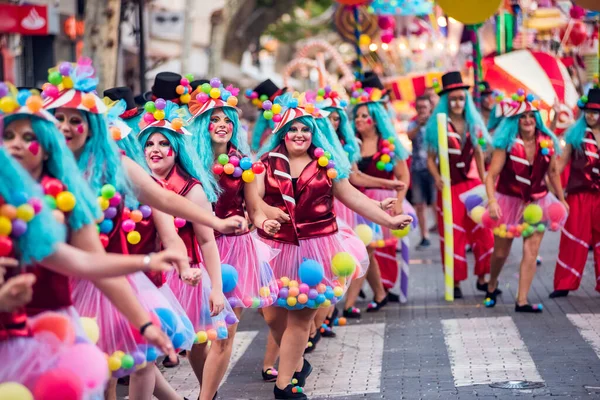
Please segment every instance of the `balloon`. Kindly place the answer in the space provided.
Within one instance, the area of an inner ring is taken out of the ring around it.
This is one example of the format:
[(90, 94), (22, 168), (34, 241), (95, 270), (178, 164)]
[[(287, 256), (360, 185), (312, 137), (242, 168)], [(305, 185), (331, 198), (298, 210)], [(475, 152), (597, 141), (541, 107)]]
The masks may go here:
[(332, 271), (336, 276), (345, 277), (351, 276), (354, 272), (356, 267), (356, 262), (353, 256), (346, 252), (339, 252), (332, 258), (331, 267)]
[(47, 312), (32, 320), (30, 324), (31, 325), (31, 329), (34, 335), (42, 334), (48, 332), (53, 334), (62, 342), (67, 345), (74, 344), (76, 335), (74, 327), (69, 317), (55, 312)]
[(389, 44), (395, 38), (395, 34), (393, 30), (389, 29), (387, 30), (383, 30), (381, 33), (381, 41), (384, 43)]
[[(82, 379), (84, 387), (88, 389), (94, 389), (102, 387), (108, 379), (108, 362), (103, 352), (93, 344), (87, 343), (80, 343), (73, 346), (60, 356), (56, 368), (67, 370), (76, 374)], [(123, 360), (127, 357), (132, 356), (124, 356)]]
[(96, 344), (98, 342), (100, 334), (98, 324), (94, 318), (84, 317), (80, 317), (80, 323), (85, 334), (92, 344)]
[(132, 231), (127, 234), (127, 239), (128, 243), (134, 245), (138, 244), (141, 240), (141, 236), (139, 232), (137, 231)]
[(79, 376), (70, 370), (62, 368), (54, 368), (41, 375), (35, 384), (33, 392), (35, 400), (78, 400), (83, 398), (84, 386), (82, 381)]
[(558, 224), (566, 215), (566, 210), (562, 204), (557, 202), (557, 203), (550, 204), (546, 209), (546, 213), (550, 222)]
[(482, 204), (483, 200), (480, 196), (475, 194), (471, 194), (466, 198), (465, 203), (465, 207), (469, 213), (471, 212), (473, 208)]
[(26, 387), (19, 383), (15, 382), (6, 382), (0, 384), (0, 399), (19, 400), (34, 400), (32, 393)]
[(483, 214), (481, 218), (481, 222), (483, 226), (489, 229), (492, 229), (499, 225), (499, 221), (491, 218), (488, 211), (486, 210)]
[(464, 24), (477, 24), (482, 23), (495, 14), (499, 8), (503, 0), (490, 0), (482, 2), (481, 0), (463, 0), (459, 1), (453, 0), (436, 0), (437, 3), (443, 10), (449, 16)]
[(360, 224), (356, 226), (354, 230), (357, 235), (363, 243), (366, 246), (370, 244), (372, 242), (373, 238), (373, 232), (371, 228), (367, 225), (365, 224)]
[(298, 274), (301, 281), (305, 284), (309, 286), (314, 286), (318, 284), (323, 280), (324, 274), (324, 270), (323, 265), (315, 260), (311, 259), (305, 259), (299, 266)]
[(169, 309), (160, 307), (153, 310), (159, 318), (160, 320), (161, 329), (168, 335), (166, 336), (172, 337), (176, 333), (178, 324), (178, 319), (175, 313)]
[(378, 24), (381, 29), (384, 30), (390, 29), (394, 29), (395, 25), (395, 21), (394, 17), (386, 15), (379, 16), (378, 23)]
[(223, 291), (225, 293), (231, 292), (237, 285), (239, 277), (238, 271), (231, 265), (227, 264), (221, 264), (221, 268)]
[(478, 224), (482, 222), (482, 217), (486, 210), (484, 207), (479, 205), (479, 206), (474, 207), (471, 211), (470, 216), (473, 221)]
[(542, 220), (543, 216), (543, 211), (541, 207), (539, 205), (535, 204), (529, 204), (529, 205), (525, 207), (523, 214), (524, 220), (529, 224), (536, 224), (540, 222)]
[(101, 196), (108, 200), (109, 200), (114, 197), (115, 193), (116, 193), (116, 189), (113, 185), (109, 184), (105, 184), (101, 189)]

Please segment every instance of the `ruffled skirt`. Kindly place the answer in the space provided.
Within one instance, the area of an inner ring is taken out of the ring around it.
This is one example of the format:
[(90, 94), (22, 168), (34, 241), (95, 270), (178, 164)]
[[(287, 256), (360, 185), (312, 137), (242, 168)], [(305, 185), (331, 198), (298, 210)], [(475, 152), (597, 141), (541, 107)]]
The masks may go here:
[[(259, 240), (257, 234), (253, 232), (237, 236), (219, 236), (216, 241), (222, 264), (227, 265), (221, 268), (230, 268), (226, 272), (227, 281), (223, 281), (223, 288), (228, 301), (232, 308), (240, 307), (247, 308), (261, 308), (271, 305), (277, 298), (279, 289), (269, 262), (279, 253)], [(234, 271), (229, 266), (233, 267)]]
[[(146, 365), (146, 362), (153, 362), (160, 354), (159, 350), (149, 345), (139, 333), (104, 295), (88, 280), (71, 279), (73, 304), (81, 316), (95, 318), (99, 329), (98, 347), (109, 356), (109, 367), (114, 377), (123, 377)], [(190, 349), (195, 340), (194, 330), (182, 307), (168, 287), (164, 286), (159, 289), (141, 272), (126, 276), (137, 299), (145, 310), (149, 312), (152, 322), (159, 327), (168, 335), (176, 349)]]
[[(392, 234), (390, 229), (376, 224), (361, 216), (357, 216), (358, 224), (367, 224), (373, 229), (373, 240), (376, 241), (382, 240), (387, 241), (391, 239), (396, 239)], [(363, 192), (366, 196), (378, 202), (380, 202), (389, 198), (397, 198), (397, 192), (393, 190), (383, 189), (367, 189)], [(403, 214), (410, 215), (413, 219), (413, 226), (416, 226), (417, 219), (415, 210), (411, 204), (404, 198), (403, 205)]]
[(327, 307), (338, 302), (343, 296), (352, 279), (363, 276), (366, 272), (369, 262), (365, 245), (350, 228), (342, 224), (337, 233), (325, 236), (300, 240), (298, 246), (293, 244), (280, 242), (265, 238), (260, 238), (270, 247), (280, 251), (279, 255), (272, 261), (273, 271), (280, 288), (278, 298), (275, 305), (292, 310), (307, 308)]
[(351, 228), (354, 228), (358, 223), (358, 217), (356, 213), (344, 205), (340, 200), (334, 199), (334, 211), (337, 218), (342, 221)]

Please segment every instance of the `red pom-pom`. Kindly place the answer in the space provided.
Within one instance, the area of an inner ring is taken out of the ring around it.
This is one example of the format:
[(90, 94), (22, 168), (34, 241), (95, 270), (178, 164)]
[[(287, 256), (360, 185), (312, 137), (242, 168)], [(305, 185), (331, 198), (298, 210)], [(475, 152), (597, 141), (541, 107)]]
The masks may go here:
[(45, 182), (43, 186), (44, 192), (46, 195), (50, 195), (54, 197), (55, 197), (64, 190), (64, 185), (57, 179), (50, 179)]
[(265, 171), (265, 167), (263, 163), (259, 161), (260, 162), (255, 162), (252, 166), (252, 171), (256, 174), (261, 174)]
[(224, 166), (218, 163), (217, 163), (213, 165), (213, 173), (217, 175), (221, 175), (224, 171)]
[(488, 229), (492, 229), (499, 225), (499, 221), (491, 218), (488, 211), (486, 210), (482, 216), (482, 225)]

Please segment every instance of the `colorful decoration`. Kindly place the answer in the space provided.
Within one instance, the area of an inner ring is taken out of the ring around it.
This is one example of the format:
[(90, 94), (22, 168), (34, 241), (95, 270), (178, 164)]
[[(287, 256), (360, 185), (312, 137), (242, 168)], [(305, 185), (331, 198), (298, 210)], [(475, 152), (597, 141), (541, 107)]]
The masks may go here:
[(381, 153), (376, 163), (377, 170), (381, 171), (392, 172), (394, 168), (395, 164), (395, 155), (394, 151), (396, 138), (395, 137), (391, 137), (386, 140), (382, 140), (382, 147), (380, 153)]
[[(355, 14), (351, 8), (344, 7), (340, 7), (336, 10), (333, 21), (337, 32), (344, 41), (349, 42), (353, 44), (356, 43), (356, 37), (355, 30), (357, 25), (355, 17), (357, 13), (361, 29), (359, 36), (374, 37), (379, 29), (377, 16), (368, 12), (368, 8), (365, 6), (358, 6)], [(362, 42), (360, 45), (364, 45)]]
[(327, 168), (327, 176), (331, 179), (335, 179), (338, 174), (335, 168), (335, 163), (332, 159), (332, 156), (330, 152), (325, 151), (321, 148), (316, 148), (314, 151), (314, 156), (317, 160), (318, 165), (323, 168)]
[(221, 81), (217, 78), (213, 78), (209, 83), (204, 83), (200, 88), (201, 92), (196, 95), (196, 100), (201, 104), (207, 103), (210, 99), (223, 101), (228, 105), (232, 107), (236, 107), (238, 103), (238, 99), (239, 89), (230, 85), (225, 88), (222, 85)]
[(352, 87), (351, 92), (350, 105), (356, 105), (371, 102), (377, 102), (382, 101), (383, 97), (387, 92), (386, 90), (382, 90), (375, 88), (370, 87), (363, 89), (361, 82), (357, 81)]
[(458, 21), (464, 24), (470, 24), (472, 25), (484, 23), (486, 20), (494, 15), (500, 7), (502, 0), (490, 0), (482, 3), (480, 0), (464, 0), (460, 1), (450, 0), (436, 0), (437, 4), (442, 8), (444, 12)]
[(240, 158), (236, 156), (229, 157), (228, 155), (223, 153), (218, 156), (216, 162), (213, 166), (213, 173), (219, 176), (223, 174), (230, 175), (234, 178), (241, 178), (246, 183), (250, 183), (254, 181), (256, 174), (260, 174), (264, 172), (265, 168), (263, 163), (259, 161), (253, 163), (249, 157)]
[(354, 230), (357, 235), (366, 247), (367, 246), (373, 241), (373, 231), (369, 225), (365, 224), (358, 224), (355, 228)]
[(13, 240), (19, 238), (27, 232), (27, 224), (32, 221), (35, 216), (41, 212), (43, 201), (36, 197), (29, 198), (25, 193), (16, 193), (12, 196), (10, 203), (5, 203), (0, 206), (0, 257), (6, 257), (12, 254), (14, 247)]
[(0, 114), (24, 114), (33, 115), (54, 123), (58, 123), (57, 122), (53, 115), (47, 111), (43, 109), (43, 100), (37, 91), (32, 91), (24, 89), (18, 90), (10, 83), (0, 82)]
[(453, 227), (452, 204), (452, 199), (450, 187), (450, 175), (448, 149), (448, 135), (447, 128), (448, 124), (447, 115), (442, 113), (437, 116), (438, 135), (439, 157), (440, 172), (443, 181), (442, 198), (442, 209), (444, 232), (444, 259), (445, 291), (445, 299), (450, 302), (454, 301), (454, 261), (453, 252), (454, 244)]
[(387, 16), (391, 15), (408, 16), (421, 16), (430, 15), (433, 11), (433, 2), (428, 0), (373, 0), (369, 6), (368, 11), (377, 15), (383, 15)]
[(192, 88), (189, 82), (193, 81), (193, 75), (189, 74), (181, 78), (180, 83), (176, 88), (176, 93), (180, 96), (180, 100), (181, 104), (188, 104), (191, 99)]

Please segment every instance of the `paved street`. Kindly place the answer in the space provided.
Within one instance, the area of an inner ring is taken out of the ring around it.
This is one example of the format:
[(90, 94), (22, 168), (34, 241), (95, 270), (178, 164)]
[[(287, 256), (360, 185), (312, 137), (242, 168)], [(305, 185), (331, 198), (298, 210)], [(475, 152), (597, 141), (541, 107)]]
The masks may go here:
[[(432, 237), (434, 245), (428, 251), (411, 251), (409, 303), (404, 305), (391, 304), (378, 314), (365, 314), (361, 320), (336, 329), (338, 338), (322, 340), (313, 354), (307, 357), (316, 369), (307, 383), (306, 392), (312, 399), (504, 399), (514, 397), (544, 399), (600, 399), (600, 296), (593, 290), (595, 278), (590, 256), (581, 290), (557, 301), (547, 299), (552, 287), (554, 267), (559, 238), (559, 234), (548, 234), (543, 243), (541, 252), (544, 262), (539, 269), (530, 298), (531, 302), (544, 302), (543, 315), (518, 315), (514, 313), (514, 299), (518, 281), (517, 264), (521, 250), (520, 243), (516, 243), (510, 260), (501, 277), (501, 287), (504, 293), (495, 309), (485, 309), (482, 304), (483, 295), (475, 290), (475, 281), (471, 280), (462, 287), (465, 298), (450, 304), (443, 301), (443, 282), (437, 236)], [(219, 392), (219, 399), (271, 399), (273, 384), (262, 383), (260, 372), (267, 329), (256, 311), (249, 311), (243, 316), (228, 376)], [(175, 388), (188, 399), (195, 399), (198, 393), (195, 378), (185, 360), (179, 368), (165, 372)], [(523, 391), (490, 388), (489, 384), (508, 380), (526, 380), (545, 383), (543, 388)]]

